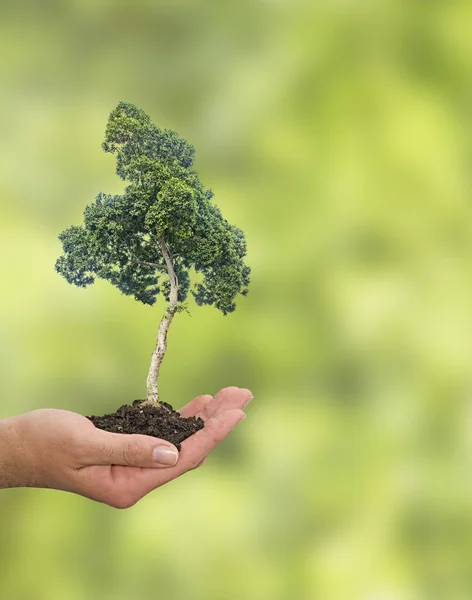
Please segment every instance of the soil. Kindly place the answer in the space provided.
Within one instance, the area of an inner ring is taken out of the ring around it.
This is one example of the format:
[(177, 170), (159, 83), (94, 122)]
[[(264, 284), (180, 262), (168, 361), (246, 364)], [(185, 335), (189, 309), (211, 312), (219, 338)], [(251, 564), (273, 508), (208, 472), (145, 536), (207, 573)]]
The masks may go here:
[(183, 441), (204, 427), (204, 421), (198, 417), (183, 418), (169, 404), (162, 402), (158, 405), (142, 404), (143, 400), (135, 400), (132, 405), (123, 405), (114, 413), (101, 416), (90, 416), (86, 417), (98, 428), (110, 432), (128, 434), (142, 434), (152, 436), (166, 440), (175, 445), (179, 451)]

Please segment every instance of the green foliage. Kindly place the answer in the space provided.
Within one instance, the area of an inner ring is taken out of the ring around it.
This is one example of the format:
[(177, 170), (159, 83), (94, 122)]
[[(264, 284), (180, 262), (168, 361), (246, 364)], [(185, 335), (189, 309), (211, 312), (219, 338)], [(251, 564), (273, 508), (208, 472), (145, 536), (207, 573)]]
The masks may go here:
[(195, 149), (173, 131), (159, 129), (143, 111), (128, 103), (121, 102), (109, 116), (103, 150), (116, 155), (118, 175), (129, 184), (122, 195), (99, 194), (94, 203), (85, 208), (83, 226), (72, 226), (59, 235), (65, 253), (56, 261), (56, 270), (70, 283), (82, 287), (92, 284), (96, 277), (108, 280), (122, 292), (146, 304), (153, 304), (160, 292), (168, 299), (170, 291), (165, 262), (160, 249), (162, 239), (170, 253), (179, 282), (179, 301), (184, 303), (191, 288), (190, 269), (203, 275), (192, 291), (198, 305), (213, 305), (226, 314), (235, 310), (235, 296), (247, 293), (250, 270), (245, 264), (246, 244), (243, 232), (226, 221), (218, 208), (212, 202), (213, 192), (203, 187), (193, 167)]

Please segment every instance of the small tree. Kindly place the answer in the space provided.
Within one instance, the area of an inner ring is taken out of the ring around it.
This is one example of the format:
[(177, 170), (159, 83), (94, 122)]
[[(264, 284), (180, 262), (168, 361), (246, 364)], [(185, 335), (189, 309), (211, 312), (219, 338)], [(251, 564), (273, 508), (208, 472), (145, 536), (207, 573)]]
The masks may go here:
[[(96, 277), (108, 280), (122, 292), (145, 304), (153, 305), (160, 293), (165, 297), (167, 307), (159, 325), (156, 347), (153, 351), (147, 381), (147, 402), (159, 402), (158, 379), (161, 365), (165, 355), (169, 328), (175, 314), (186, 307), (185, 302), (190, 290), (198, 305), (213, 305), (225, 314), (235, 311), (235, 299), (238, 294), (247, 295), (250, 270), (245, 264), (246, 246), (244, 233), (224, 219), (219, 208), (212, 202), (213, 192), (204, 188), (193, 166), (195, 152), (193, 147), (174, 131), (157, 128), (146, 113), (129, 103), (122, 102), (111, 112), (107, 125), (103, 150), (116, 155), (118, 175), (128, 184), (122, 195), (99, 194), (94, 203), (85, 207), (83, 225), (71, 227), (59, 235), (64, 253), (56, 262), (55, 269), (70, 283), (83, 288), (92, 284)], [(191, 271), (196, 273), (196, 281), (191, 285)]]

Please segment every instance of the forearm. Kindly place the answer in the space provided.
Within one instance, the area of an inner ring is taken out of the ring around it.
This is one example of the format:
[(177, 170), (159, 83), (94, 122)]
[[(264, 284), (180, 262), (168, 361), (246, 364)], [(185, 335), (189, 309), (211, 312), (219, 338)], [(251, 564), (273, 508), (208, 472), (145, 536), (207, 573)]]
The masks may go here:
[(13, 419), (0, 420), (0, 489), (4, 488), (19, 487), (27, 485), (23, 456), (24, 452), (19, 437), (15, 431)]

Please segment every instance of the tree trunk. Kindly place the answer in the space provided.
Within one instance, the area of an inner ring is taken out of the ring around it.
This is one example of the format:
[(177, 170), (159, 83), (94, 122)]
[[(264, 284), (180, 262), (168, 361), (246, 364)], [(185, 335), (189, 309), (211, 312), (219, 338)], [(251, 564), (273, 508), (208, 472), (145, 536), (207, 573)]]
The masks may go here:
[(158, 378), (161, 364), (164, 358), (167, 347), (167, 336), (170, 325), (177, 309), (178, 301), (178, 280), (174, 270), (173, 261), (164, 239), (160, 236), (159, 240), (160, 248), (165, 261), (170, 283), (170, 296), (168, 306), (159, 326), (156, 348), (152, 354), (151, 363), (147, 380), (147, 402), (152, 403), (159, 403)]

